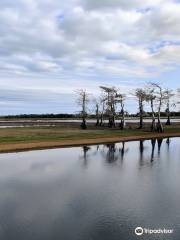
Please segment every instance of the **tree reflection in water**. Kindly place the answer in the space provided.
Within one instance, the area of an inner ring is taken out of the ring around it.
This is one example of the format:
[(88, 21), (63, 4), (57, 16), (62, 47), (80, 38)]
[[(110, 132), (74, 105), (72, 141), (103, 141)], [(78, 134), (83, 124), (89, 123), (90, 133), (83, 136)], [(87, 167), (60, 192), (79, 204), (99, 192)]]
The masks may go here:
[(120, 156), (121, 163), (122, 163), (124, 159), (125, 147), (125, 142), (122, 142), (122, 148), (119, 148)]
[(154, 138), (152, 139), (151, 140), (152, 149), (151, 152), (151, 162), (155, 161), (154, 160), (154, 154), (156, 142), (156, 139)]
[(139, 142), (139, 146), (140, 158), (140, 164), (142, 164), (143, 160), (144, 144), (144, 140), (140, 140)]
[(169, 150), (170, 144), (170, 138), (167, 138), (166, 143)]
[(151, 162), (155, 161), (154, 160), (154, 155), (156, 142), (157, 140), (158, 150), (158, 159), (160, 157), (162, 142), (163, 142), (163, 138), (160, 138), (156, 139), (155, 138), (151, 139), (152, 150), (151, 153)]
[(85, 146), (82, 147), (83, 152), (83, 156), (80, 158), (83, 158), (84, 161), (83, 162), (84, 166), (86, 167), (88, 163), (88, 153), (87, 155), (88, 151), (92, 148), (90, 147), (85, 145)]
[(158, 157), (160, 157), (161, 145), (162, 147), (163, 138), (159, 138), (157, 139), (158, 145)]
[(108, 163), (112, 163), (117, 161), (118, 159), (117, 150), (116, 152), (117, 148), (116, 150), (116, 144), (114, 143), (110, 144), (107, 144), (106, 146), (108, 149), (106, 156), (106, 159)]
[[(120, 159), (121, 163), (123, 162), (125, 155), (129, 150), (129, 148), (125, 148), (126, 144), (126, 142), (121, 142), (123, 143), (114, 143), (103, 145), (98, 145), (92, 148), (86, 145), (82, 147), (83, 155), (79, 157), (84, 160), (83, 161), (83, 165), (87, 167), (88, 161), (88, 159), (98, 154), (101, 154), (103, 158), (104, 160), (105, 158), (106, 162), (111, 163), (111, 164), (116, 162)], [(150, 160), (152, 163), (155, 159), (155, 155), (156, 141), (157, 143), (157, 150), (158, 158), (160, 157), (162, 142), (163, 144), (163, 138), (154, 138), (150, 140), (151, 144), (151, 153)], [(145, 148), (144, 144), (145, 140), (140, 140), (139, 143), (139, 164), (143, 166), (143, 162), (145, 159), (145, 155), (144, 155), (146, 146)], [(169, 137), (166, 141), (168, 152), (169, 150), (170, 145), (170, 141)], [(93, 150), (89, 152), (89, 150)]]
[(121, 164), (123, 161), (125, 153), (129, 150), (127, 149), (125, 149), (125, 142), (122, 142), (122, 147), (117, 148), (117, 144), (114, 143), (105, 145), (105, 146), (107, 150), (108, 151), (103, 151), (106, 149), (103, 149), (102, 154), (104, 158), (105, 158), (108, 163), (114, 163), (119, 160), (121, 160)]

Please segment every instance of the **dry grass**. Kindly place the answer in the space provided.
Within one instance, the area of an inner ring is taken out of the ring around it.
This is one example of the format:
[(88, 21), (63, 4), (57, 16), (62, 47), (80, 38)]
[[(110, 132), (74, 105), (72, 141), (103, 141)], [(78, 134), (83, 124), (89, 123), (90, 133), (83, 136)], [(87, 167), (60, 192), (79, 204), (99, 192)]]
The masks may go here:
[(152, 133), (147, 129), (140, 130), (138, 129), (127, 129), (122, 131), (118, 129), (99, 128), (99, 129), (92, 126), (86, 130), (82, 130), (77, 126), (71, 126), (45, 127), (36, 127), (16, 128), (12, 128), (0, 129), (0, 152), (22, 151), (23, 150), (39, 149), (56, 147), (75, 146), (80, 145), (95, 144), (112, 142), (123, 141), (152, 138), (157, 137), (165, 137), (180, 136), (180, 126), (174, 125), (166, 128), (164, 134)]

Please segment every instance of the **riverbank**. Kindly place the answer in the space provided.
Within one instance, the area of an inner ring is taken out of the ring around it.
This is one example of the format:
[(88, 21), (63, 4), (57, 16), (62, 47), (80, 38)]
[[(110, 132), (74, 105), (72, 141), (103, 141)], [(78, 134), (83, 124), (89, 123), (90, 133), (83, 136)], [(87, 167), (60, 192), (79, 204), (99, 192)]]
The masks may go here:
[(153, 133), (146, 129), (141, 130), (137, 129), (127, 129), (122, 131), (118, 129), (98, 128), (100, 129), (93, 128), (85, 130), (82, 130), (77, 127), (66, 127), (62, 126), (56, 127), (34, 127), (20, 128), (0, 129), (0, 153), (23, 151), (53, 148), (68, 147), (86, 145), (100, 144), (104, 144), (125, 141), (141, 140), (157, 138), (180, 137), (180, 126), (174, 125), (166, 128), (164, 133)]

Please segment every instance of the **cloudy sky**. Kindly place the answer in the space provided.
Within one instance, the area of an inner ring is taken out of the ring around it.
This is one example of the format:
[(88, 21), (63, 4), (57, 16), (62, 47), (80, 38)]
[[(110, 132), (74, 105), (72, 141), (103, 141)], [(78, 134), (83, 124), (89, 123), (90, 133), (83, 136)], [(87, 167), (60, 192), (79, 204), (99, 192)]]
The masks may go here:
[[(74, 102), (74, 89), (85, 88), (95, 95), (99, 92), (98, 85), (117, 86), (125, 92), (130, 93), (137, 87), (143, 86), (144, 82), (155, 81), (160, 83), (165, 87), (174, 89), (179, 86), (180, 64), (180, 2), (175, 0), (68, 0), (64, 1), (56, 0), (0, 0), (0, 114), (76, 112), (77, 108)], [(129, 111), (133, 111), (136, 107), (130, 100), (127, 107)]]

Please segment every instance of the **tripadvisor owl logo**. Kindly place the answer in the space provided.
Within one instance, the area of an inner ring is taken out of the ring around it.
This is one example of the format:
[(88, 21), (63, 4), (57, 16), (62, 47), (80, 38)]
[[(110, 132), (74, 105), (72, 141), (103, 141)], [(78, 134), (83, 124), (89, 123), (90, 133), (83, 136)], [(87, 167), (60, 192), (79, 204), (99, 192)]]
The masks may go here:
[(143, 228), (141, 227), (136, 227), (135, 232), (135, 234), (139, 236), (143, 234)]
[(143, 235), (144, 234), (172, 234), (174, 230), (172, 229), (161, 228), (155, 229), (144, 228), (140, 227), (136, 227), (135, 230), (135, 234), (139, 236)]

